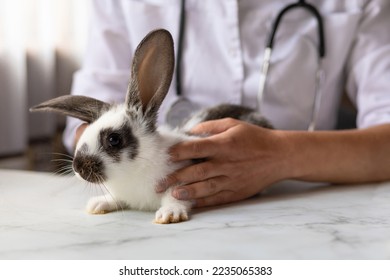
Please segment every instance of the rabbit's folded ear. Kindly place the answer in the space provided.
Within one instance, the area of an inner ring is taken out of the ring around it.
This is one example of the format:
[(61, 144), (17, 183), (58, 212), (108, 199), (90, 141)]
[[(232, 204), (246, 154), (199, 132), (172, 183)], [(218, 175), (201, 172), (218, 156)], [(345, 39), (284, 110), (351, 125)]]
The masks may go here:
[(131, 78), (126, 98), (126, 103), (128, 108), (141, 105), (144, 115), (152, 120), (156, 120), (157, 112), (167, 93), (172, 79), (174, 68), (174, 53), (173, 40), (171, 34), (166, 30), (160, 29), (151, 32), (143, 39), (136, 49), (132, 65)]
[(96, 99), (84, 96), (68, 95), (60, 96), (60, 97), (49, 100), (31, 108), (30, 110), (31, 112), (42, 111), (51, 111), (63, 114), (69, 116), (77, 118), (86, 122), (91, 123), (100, 117), (101, 114), (106, 111), (110, 108), (109, 104)]

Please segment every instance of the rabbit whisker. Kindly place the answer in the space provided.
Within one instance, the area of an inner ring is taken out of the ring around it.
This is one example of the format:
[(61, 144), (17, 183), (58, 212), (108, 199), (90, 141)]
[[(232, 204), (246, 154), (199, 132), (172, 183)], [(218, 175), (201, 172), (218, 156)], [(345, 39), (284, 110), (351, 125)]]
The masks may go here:
[(73, 174), (73, 170), (71, 166), (64, 166), (60, 168), (55, 171), (54, 174), (61, 175), (68, 175)]
[(112, 194), (109, 190), (104, 183), (102, 179), (102, 177), (98, 178), (100, 179), (99, 186), (105, 190), (107, 194), (111, 197), (114, 202), (116, 206), (116, 211), (121, 211), (123, 214), (124, 208), (122, 207), (122, 203), (119, 203)]
[(73, 160), (65, 159), (52, 159), (51, 162), (62, 162), (69, 163), (73, 163)]
[(54, 152), (53, 152), (50, 154), (61, 156), (63, 156), (72, 160), (73, 160), (74, 157), (70, 155), (62, 153)]

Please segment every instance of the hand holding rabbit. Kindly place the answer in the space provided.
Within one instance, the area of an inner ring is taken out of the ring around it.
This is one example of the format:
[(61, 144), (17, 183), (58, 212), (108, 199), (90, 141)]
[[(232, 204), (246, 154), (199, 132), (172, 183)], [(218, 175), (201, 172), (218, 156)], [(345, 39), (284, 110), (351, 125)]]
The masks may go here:
[(282, 135), (279, 131), (266, 129), (233, 119), (224, 119), (201, 123), (190, 131), (196, 134), (207, 134), (212, 136), (204, 138), (181, 142), (170, 149), (171, 159), (175, 162), (191, 159), (206, 159), (198, 164), (185, 167), (176, 171), (158, 185), (158, 191), (164, 191), (167, 187), (179, 185), (172, 190), (173, 196), (178, 199), (191, 200), (198, 207), (222, 204), (245, 199), (258, 193), (271, 184), (288, 177), (287, 173), (288, 167), (283, 165), (288, 155), (288, 146), (284, 142)]

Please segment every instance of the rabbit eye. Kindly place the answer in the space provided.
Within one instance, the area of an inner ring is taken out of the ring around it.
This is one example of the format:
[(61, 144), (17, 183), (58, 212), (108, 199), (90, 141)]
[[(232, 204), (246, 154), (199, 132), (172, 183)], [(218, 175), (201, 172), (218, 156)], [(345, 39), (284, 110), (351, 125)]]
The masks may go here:
[(123, 157), (123, 159), (127, 158), (134, 159), (138, 154), (138, 146), (139, 146), (137, 138), (133, 134), (130, 126), (126, 123), (120, 127), (115, 129), (111, 128), (106, 128), (101, 130), (99, 134), (99, 143), (98, 150), (110, 157), (114, 162), (120, 162)]
[(122, 143), (121, 135), (117, 133), (111, 133), (108, 137), (107, 139), (110, 146), (113, 147), (119, 147)]

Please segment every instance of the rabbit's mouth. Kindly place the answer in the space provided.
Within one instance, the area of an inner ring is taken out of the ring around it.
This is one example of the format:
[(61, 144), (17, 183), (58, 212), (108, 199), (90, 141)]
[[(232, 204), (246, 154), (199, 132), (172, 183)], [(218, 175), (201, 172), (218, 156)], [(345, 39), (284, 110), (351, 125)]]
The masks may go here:
[(73, 161), (73, 169), (77, 177), (91, 183), (95, 183), (97, 184), (102, 183), (106, 180), (106, 176), (104, 172), (104, 165), (102, 160), (98, 156), (83, 154), (85, 153), (78, 153)]

